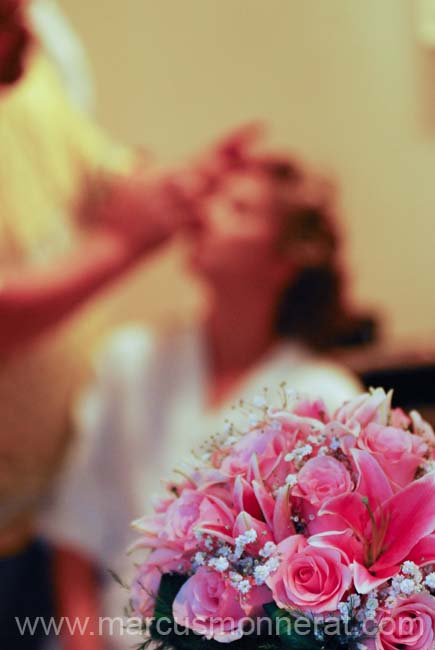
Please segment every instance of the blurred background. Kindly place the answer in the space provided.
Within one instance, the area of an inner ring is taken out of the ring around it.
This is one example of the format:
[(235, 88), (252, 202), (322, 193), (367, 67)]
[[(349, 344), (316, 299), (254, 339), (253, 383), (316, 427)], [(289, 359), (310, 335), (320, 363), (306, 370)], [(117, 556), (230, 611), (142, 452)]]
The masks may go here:
[[(182, 2), (130, 0), (121, 6), (114, 0), (105, 0), (104, 6), (82, 0), (61, 0), (61, 4), (85, 44), (94, 71), (98, 99), (97, 114), (101, 123), (118, 139), (150, 150), (169, 162), (191, 155), (210, 139), (238, 123), (257, 118), (266, 119), (275, 141), (307, 159), (336, 180), (339, 190), (352, 294), (356, 302), (380, 314), (385, 340), (427, 341), (431, 346), (435, 327), (435, 304), (432, 287), (435, 265), (434, 169), (435, 161), (435, 53), (420, 36), (430, 12), (421, 17), (419, 3), (412, 0), (367, 1), (347, 0), (291, 2), (287, 0), (253, 1), (186, 0)], [(173, 273), (175, 255), (164, 256), (141, 282), (148, 299), (140, 301), (146, 315), (191, 308), (196, 299), (192, 285)]]
[[(8, 650), (98, 650), (124, 647), (121, 641), (92, 634), (63, 640), (18, 636), (12, 622), (17, 613), (30, 616), (120, 614), (126, 595), (117, 593), (107, 567), (124, 572), (130, 522), (148, 508), (150, 495), (188, 450), (220, 430), (231, 403), (282, 381), (303, 392), (324, 396), (330, 409), (373, 385), (395, 389), (394, 402), (409, 410), (417, 407), (435, 423), (435, 112), (435, 4), (434, 0), (181, 0), (103, 0), (0, 0), (0, 421), (0, 636)], [(258, 120), (268, 127), (266, 148), (252, 151), (248, 135), (233, 128)], [(27, 590), (20, 589), (29, 566), (37, 577)]]

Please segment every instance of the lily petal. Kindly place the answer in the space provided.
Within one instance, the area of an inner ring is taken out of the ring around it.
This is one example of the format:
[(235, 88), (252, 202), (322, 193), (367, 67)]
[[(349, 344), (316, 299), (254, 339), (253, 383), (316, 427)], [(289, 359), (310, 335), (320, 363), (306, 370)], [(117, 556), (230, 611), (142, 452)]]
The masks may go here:
[(377, 572), (374, 576), (367, 568), (358, 562), (354, 562), (352, 566), (354, 579), (354, 584), (358, 593), (362, 594), (366, 594), (375, 589), (391, 578), (400, 570), (400, 566), (390, 567), (386, 570)]
[(419, 541), (410, 552), (406, 559), (411, 561), (420, 566), (424, 566), (435, 562), (435, 535), (430, 535)]
[(258, 503), (261, 509), (264, 518), (269, 527), (272, 528), (273, 526), (273, 518), (275, 505), (275, 501), (268, 491), (264, 488), (263, 484), (256, 481), (252, 481), (252, 486)]
[(275, 540), (278, 543), (296, 532), (291, 517), (290, 492), (289, 486), (283, 486), (278, 491), (273, 516), (273, 532)]
[(349, 528), (343, 531), (334, 531), (316, 534), (312, 536), (308, 539), (309, 544), (312, 546), (328, 548), (333, 548), (341, 552), (348, 562), (356, 561), (361, 562), (363, 561), (363, 545), (357, 541)]
[(355, 493), (346, 493), (327, 500), (319, 511), (319, 516), (327, 514), (336, 516), (342, 519), (345, 524), (355, 533), (358, 538), (362, 540), (365, 536), (367, 525), (369, 522), (369, 514), (361, 496)]
[(233, 493), (234, 505), (236, 511), (245, 511), (250, 513), (254, 517), (258, 519), (262, 519), (262, 512), (255, 493), (250, 484), (239, 475), (235, 481)]
[(351, 453), (357, 469), (359, 476), (358, 484), (356, 490), (357, 493), (368, 498), (369, 504), (373, 511), (377, 509), (379, 505), (393, 496), (393, 489), (383, 469), (374, 457), (369, 452), (357, 449), (353, 449)]
[(383, 504), (382, 511), (388, 519), (388, 523), (383, 544), (383, 551), (379, 559), (369, 568), (373, 572), (377, 572), (402, 562), (419, 541), (430, 534), (435, 530), (435, 473), (432, 473), (409, 485)]
[(257, 533), (256, 541), (246, 546), (246, 550), (255, 554), (269, 541), (273, 541), (272, 535), (270, 530), (266, 524), (256, 519), (246, 512), (241, 512), (237, 517), (234, 525), (233, 534), (234, 539), (252, 529)]

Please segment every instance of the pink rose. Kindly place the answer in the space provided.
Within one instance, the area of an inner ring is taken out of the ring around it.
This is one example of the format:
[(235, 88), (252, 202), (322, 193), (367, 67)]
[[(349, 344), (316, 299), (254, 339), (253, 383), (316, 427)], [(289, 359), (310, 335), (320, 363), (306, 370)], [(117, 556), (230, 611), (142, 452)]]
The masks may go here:
[(264, 461), (276, 459), (276, 454), (274, 455), (273, 443), (278, 431), (270, 430), (264, 432), (258, 428), (245, 435), (231, 447), (227, 456), (222, 460), (221, 471), (229, 476), (235, 476), (240, 475), (245, 477), (248, 473), (251, 462), (254, 455)]
[(239, 638), (244, 634), (240, 622), (245, 617), (245, 613), (240, 603), (240, 595), (220, 574), (202, 566), (192, 577), (188, 579), (176, 596), (173, 606), (174, 619), (178, 625), (191, 629), (209, 639), (215, 639), (221, 642), (229, 642)]
[(222, 462), (220, 470), (229, 476), (239, 475), (251, 482), (255, 480), (262, 482), (269, 490), (274, 491), (283, 485), (288, 474), (293, 470), (289, 462), (285, 460), (286, 455), (294, 450), (298, 441), (304, 441), (307, 435), (315, 433), (316, 429), (320, 430), (325, 426), (322, 422), (283, 411), (275, 411), (273, 415), (273, 423), (264, 429), (255, 429), (244, 436), (233, 446), (228, 451)]
[(212, 494), (195, 490), (185, 489), (179, 497), (170, 502), (166, 511), (149, 516), (135, 522), (136, 529), (143, 534), (138, 546), (153, 548), (170, 547), (187, 551), (196, 547), (198, 542), (196, 532), (209, 532), (228, 541), (232, 541), (228, 537), (228, 531), (232, 530), (235, 518), (231, 509), (221, 500)]
[(293, 491), (293, 495), (300, 496), (307, 500), (311, 504), (320, 507), (327, 498), (339, 495), (352, 490), (353, 486), (351, 477), (344, 464), (332, 457), (328, 456), (318, 456), (307, 461), (298, 474), (298, 482), (296, 487)]
[(376, 640), (376, 650), (404, 650), (408, 648), (412, 650), (429, 650), (434, 647), (435, 639), (435, 599), (427, 594), (417, 594), (407, 599), (401, 600), (393, 610), (386, 610), (384, 616), (380, 621), (380, 628)]
[(342, 525), (337, 524), (336, 518), (326, 515), (318, 517), (318, 512), (327, 499), (336, 496), (349, 492), (353, 489), (353, 483), (349, 472), (341, 462), (330, 456), (319, 456), (308, 461), (299, 472), (298, 482), (292, 491), (292, 496), (301, 498), (300, 510), (303, 518), (307, 524), (307, 535), (313, 535), (328, 530), (341, 530)]
[(170, 505), (167, 511), (165, 527), (161, 534), (162, 539), (167, 539), (168, 541), (181, 543), (185, 549), (194, 548), (197, 544), (196, 531), (211, 531), (215, 534), (221, 532), (224, 536), (226, 531), (231, 529), (234, 523), (234, 516), (231, 510), (220, 500), (212, 495), (192, 490), (185, 490), (179, 499)]
[(348, 590), (351, 583), (351, 572), (348, 566), (344, 564), (341, 554), (337, 550), (326, 548), (316, 548), (308, 545), (304, 537), (300, 535), (295, 535), (280, 543), (277, 548), (276, 555), (280, 560), (279, 568), (270, 576), (266, 582), (271, 589), (276, 603), (281, 607), (292, 607), (315, 613), (319, 613), (335, 611), (344, 594)]
[(416, 471), (428, 450), (426, 443), (418, 436), (399, 428), (371, 423), (364, 429), (358, 439), (358, 447), (371, 453), (376, 459), (390, 479), (400, 487), (404, 487), (415, 478)]

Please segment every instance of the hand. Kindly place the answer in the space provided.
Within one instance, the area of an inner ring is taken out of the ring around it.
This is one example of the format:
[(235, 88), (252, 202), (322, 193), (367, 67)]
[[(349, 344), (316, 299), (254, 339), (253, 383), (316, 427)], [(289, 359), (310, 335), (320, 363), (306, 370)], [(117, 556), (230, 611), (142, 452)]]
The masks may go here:
[(132, 252), (139, 254), (164, 242), (183, 230), (195, 227), (198, 220), (196, 201), (184, 182), (174, 174), (152, 174), (140, 170), (127, 177), (123, 176), (100, 176), (88, 182), (82, 197), (75, 211), (80, 223), (86, 227), (109, 229), (125, 241)]
[(214, 192), (228, 173), (234, 170), (245, 168), (247, 163), (255, 153), (264, 133), (264, 126), (260, 123), (249, 123), (235, 129), (217, 141), (184, 172), (184, 182), (189, 186), (191, 195), (196, 196), (199, 201)]

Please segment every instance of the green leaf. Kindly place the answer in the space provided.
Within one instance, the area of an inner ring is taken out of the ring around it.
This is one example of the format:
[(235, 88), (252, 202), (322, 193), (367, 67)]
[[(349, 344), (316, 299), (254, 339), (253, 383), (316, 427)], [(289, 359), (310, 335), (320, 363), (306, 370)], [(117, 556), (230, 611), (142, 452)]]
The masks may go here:
[(277, 606), (275, 602), (264, 605), (265, 611), (271, 618), (275, 625), (275, 629), (279, 636), (283, 647), (289, 650), (324, 650), (325, 646), (323, 642), (317, 639), (314, 635), (313, 629), (307, 628), (306, 623), (303, 627), (304, 635), (297, 632), (301, 620), (311, 622), (310, 618), (305, 613), (282, 609)]
[(164, 618), (170, 618), (172, 621), (172, 607), (176, 596), (183, 585), (188, 580), (186, 576), (178, 574), (164, 574), (162, 577), (159, 590), (156, 601), (154, 616), (156, 620)]
[(282, 612), (286, 611), (279, 608), (274, 601), (271, 602), (264, 605), (263, 606), (263, 607), (266, 613), (273, 619), (276, 617), (276, 613), (280, 611)]

